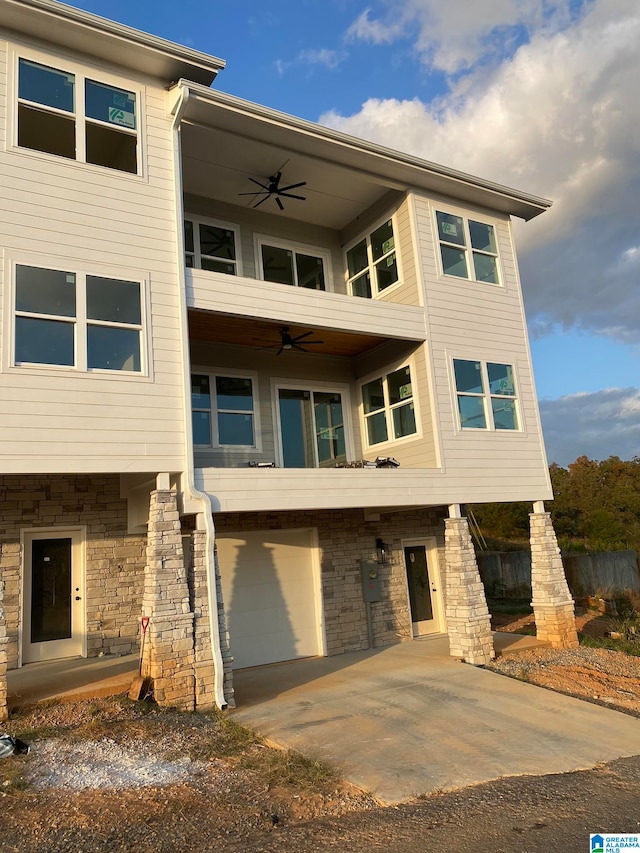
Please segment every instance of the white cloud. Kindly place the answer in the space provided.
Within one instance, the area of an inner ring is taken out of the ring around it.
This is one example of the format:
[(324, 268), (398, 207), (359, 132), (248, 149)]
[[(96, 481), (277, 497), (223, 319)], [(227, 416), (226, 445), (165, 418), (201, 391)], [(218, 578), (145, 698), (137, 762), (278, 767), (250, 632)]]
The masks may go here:
[[(638, 201), (640, 194), (640, 99), (637, 92), (640, 79), (640, 6), (636, 0), (593, 0), (582, 18), (558, 30), (556, 16), (567, 12), (564, 3), (489, 1), (468, 5), (467, 11), (476, 22), (474, 45), (482, 45), (482, 29), (476, 24), (486, 8), (489, 21), (505, 23), (528, 8), (528, 18), (539, 26), (529, 43), (520, 46), (511, 57), (492, 70), (479, 66), (454, 85), (447, 96), (429, 104), (416, 100), (370, 100), (351, 118), (328, 113), (319, 120), (340, 129), (431, 160), (554, 199), (554, 208), (528, 224), (517, 223), (516, 234), (528, 313), (538, 331), (553, 323), (610, 334), (613, 330), (627, 341), (640, 341), (639, 232)], [(422, 0), (403, 0), (403, 9), (435, 16), (436, 3)], [(457, 13), (456, 22), (466, 17)]]
[(631, 459), (640, 453), (640, 388), (619, 389), (613, 388), (597, 392), (572, 395), (551, 401), (540, 401), (540, 408), (547, 453), (549, 461), (565, 466), (582, 454), (595, 459), (602, 459), (612, 455), (625, 459)]
[(308, 49), (301, 51), (298, 57), (299, 61), (312, 65), (321, 65), (331, 70), (335, 70), (347, 57), (346, 52), (322, 48), (324, 49)]
[(431, 67), (451, 74), (469, 68), (482, 58), (507, 51), (516, 39), (521, 40), (523, 31), (530, 35), (542, 29), (564, 26), (570, 19), (571, 0), (462, 0), (456, 0), (454, 11), (451, 4), (437, 0), (382, 0), (380, 12), (376, 17), (369, 7), (353, 23), (347, 33), (347, 38), (363, 40), (375, 44), (388, 44), (403, 37), (413, 37), (416, 51), (423, 62)]

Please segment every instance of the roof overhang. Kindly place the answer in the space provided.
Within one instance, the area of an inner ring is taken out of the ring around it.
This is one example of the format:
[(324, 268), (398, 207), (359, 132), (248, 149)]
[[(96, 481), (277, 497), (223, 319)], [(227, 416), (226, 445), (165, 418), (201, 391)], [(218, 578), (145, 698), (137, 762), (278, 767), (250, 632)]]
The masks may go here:
[(188, 48), (52, 0), (0, 0), (0, 26), (28, 36), (51, 42), (66, 48), (93, 56), (160, 79), (168, 85), (183, 77), (187, 78), (204, 87), (211, 85), (218, 72), (225, 67), (225, 61)]
[(341, 167), (384, 186), (389, 190), (420, 191), (456, 198), (466, 203), (487, 208), (528, 220), (547, 210), (552, 205), (551, 201), (353, 137), (343, 133), (213, 90), (182, 80), (178, 84), (188, 89), (189, 95), (183, 115), (183, 122), (264, 144), (286, 152), (294, 152), (328, 165)]

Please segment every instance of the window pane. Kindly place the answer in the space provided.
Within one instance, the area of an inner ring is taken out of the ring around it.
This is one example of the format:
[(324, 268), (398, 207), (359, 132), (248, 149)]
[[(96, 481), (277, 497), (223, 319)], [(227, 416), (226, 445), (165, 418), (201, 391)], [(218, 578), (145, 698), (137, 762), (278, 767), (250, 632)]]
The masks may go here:
[(384, 255), (393, 250), (395, 245), (393, 232), (392, 221), (390, 220), (377, 229), (371, 235), (372, 256), (374, 261), (379, 259)]
[(185, 264), (186, 268), (194, 268), (195, 266), (194, 256), (191, 254), (187, 254), (185, 258)]
[(410, 371), (410, 367), (404, 367), (388, 375), (387, 380), (388, 385), (389, 401), (391, 405), (395, 404), (412, 397), (412, 387)]
[(210, 225), (200, 224), (199, 228), (200, 244), (200, 250), (202, 255), (206, 255), (228, 260), (235, 260), (236, 256), (235, 245), (235, 236), (232, 230)]
[(496, 246), (493, 226), (469, 220), (469, 228), (472, 248), (496, 254), (497, 250)]
[(386, 417), (384, 412), (380, 412), (370, 416), (366, 419), (368, 440), (368, 444), (371, 445), (387, 441), (388, 437)]
[(235, 377), (216, 377), (216, 386), (217, 408), (227, 410), (253, 411), (252, 381), (250, 379)]
[(393, 410), (393, 417), (394, 437), (399, 438), (416, 433), (415, 412), (413, 402), (407, 405), (399, 406)]
[(447, 246), (441, 245), (441, 252), (444, 274), (451, 275), (463, 278), (468, 278), (468, 272), (465, 252)]
[(346, 458), (343, 418), (342, 400), (340, 394), (334, 393), (315, 392), (313, 395), (316, 438), (319, 464), (334, 464)]
[(19, 65), (19, 98), (73, 113), (74, 109), (74, 75), (70, 74), (20, 58)]
[(16, 317), (16, 330), (15, 357), (16, 363), (31, 363), (70, 366), (74, 366), (74, 340), (75, 324), (71, 322), (44, 320), (21, 317)]
[(134, 174), (137, 173), (137, 140), (135, 135), (126, 133), (110, 128), (86, 123), (86, 161), (90, 163)]
[(264, 280), (290, 285), (294, 285), (293, 256), (290, 250), (263, 245), (261, 246), (264, 276)]
[(486, 428), (486, 420), (484, 408), (484, 397), (476, 397), (458, 396), (458, 404), (462, 428)]
[(195, 251), (194, 244), (194, 229), (193, 222), (185, 219), (184, 225), (184, 229), (185, 251), (192, 253)]
[(87, 315), (89, 319), (141, 325), (140, 285), (138, 282), (123, 281), (88, 275), (86, 281), (87, 291)]
[(463, 222), (461, 217), (451, 214), (436, 212), (438, 227), (439, 239), (444, 242), (456, 244), (461, 246), (465, 246), (465, 240)]
[(325, 290), (325, 284), (323, 262), (321, 258), (313, 256), (296, 253), (296, 265), (298, 286), (312, 289)]
[(211, 435), (210, 412), (192, 412), (193, 441), (194, 445), (211, 445)]
[(480, 362), (465, 360), (454, 360), (454, 368), (457, 390), (461, 392), (477, 393), (481, 394), (484, 393)]
[(478, 254), (474, 251), (473, 258), (475, 273), (475, 277), (477, 281), (483, 281), (498, 284), (497, 260), (494, 256)]
[(75, 133), (75, 119), (18, 104), (18, 146), (73, 159), (76, 157)]
[(71, 317), (75, 317), (76, 311), (76, 279), (75, 274), (61, 271), (18, 265), (16, 269), (16, 311)]
[(516, 407), (515, 401), (504, 399), (491, 398), (491, 402), (493, 411), (494, 423), (496, 430), (500, 429), (505, 430), (518, 430)]
[(135, 94), (130, 92), (87, 79), (85, 85), (85, 112), (87, 117), (99, 120), (103, 122), (131, 129), (136, 129), (135, 102)]
[(368, 267), (367, 245), (366, 240), (363, 240), (346, 252), (349, 278), (355, 275)]
[(488, 363), (487, 367), (489, 382), (490, 393), (511, 396), (515, 396), (515, 386), (513, 368), (509, 365), (493, 363)]
[(218, 421), (218, 439), (220, 445), (254, 446), (253, 414), (242, 414), (219, 412), (217, 417)]
[(376, 272), (378, 291), (382, 291), (398, 281), (398, 275), (396, 257), (394, 253), (385, 258), (376, 265)]
[(368, 271), (351, 282), (352, 295), (367, 298), (371, 298), (372, 296), (370, 273)]
[(384, 408), (384, 401), (383, 384), (382, 379), (376, 379), (362, 386), (362, 396), (365, 414)]
[(89, 325), (87, 329), (87, 365), (89, 369), (95, 368), (99, 369), (118, 370), (140, 372), (140, 334), (138, 330)]
[(209, 377), (205, 375), (191, 375), (191, 400), (193, 408), (204, 408), (209, 409), (211, 405)]
[(215, 260), (203, 257), (201, 260), (201, 268), (208, 271), (218, 272), (223, 274), (236, 275), (236, 268), (234, 263), (221, 260)]
[(284, 467), (291, 468), (304, 468), (315, 467), (313, 415), (311, 407), (311, 393), (305, 390), (279, 389), (279, 404), (281, 435)]

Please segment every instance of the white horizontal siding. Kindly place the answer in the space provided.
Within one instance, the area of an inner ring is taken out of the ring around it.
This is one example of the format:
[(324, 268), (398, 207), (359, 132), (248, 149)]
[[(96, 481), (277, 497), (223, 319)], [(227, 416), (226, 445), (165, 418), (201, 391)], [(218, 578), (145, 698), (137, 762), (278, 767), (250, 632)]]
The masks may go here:
[[(0, 151), (0, 182), (4, 188), (0, 202), (0, 242), (7, 257), (24, 264), (50, 263), (60, 269), (141, 279), (147, 282), (149, 314), (145, 319), (151, 357), (148, 377), (84, 373), (62, 368), (9, 368), (4, 347), (0, 391), (4, 404), (0, 413), (0, 471), (7, 473), (182, 470), (184, 464), (181, 354), (173, 186), (171, 124), (166, 107), (166, 91), (132, 78), (131, 88), (142, 88), (145, 114), (140, 116), (144, 171), (140, 177), (8, 146)], [(10, 283), (3, 281), (1, 331), (11, 327), (10, 307), (4, 295)], [(0, 129), (6, 127), (7, 105), (0, 100)], [(5, 57), (2, 53), (0, 76), (5, 74)]]
[[(447, 478), (461, 492), (469, 490), (484, 497), (463, 500), (532, 500), (549, 498), (551, 494), (535, 395), (526, 326), (508, 221), (501, 215), (495, 221), (500, 256), (502, 280), (499, 286), (441, 276), (439, 270), (439, 248), (433, 226), (433, 209), (428, 198), (416, 195), (415, 206), (421, 272), (425, 294), (428, 333), (433, 361), (433, 378), (444, 470)], [(450, 364), (453, 357), (512, 364), (516, 369), (518, 398), (522, 430), (517, 432), (459, 430), (457, 426), (456, 400)], [(466, 216), (486, 218), (486, 210), (481, 213), (438, 202), (436, 208), (452, 209)]]

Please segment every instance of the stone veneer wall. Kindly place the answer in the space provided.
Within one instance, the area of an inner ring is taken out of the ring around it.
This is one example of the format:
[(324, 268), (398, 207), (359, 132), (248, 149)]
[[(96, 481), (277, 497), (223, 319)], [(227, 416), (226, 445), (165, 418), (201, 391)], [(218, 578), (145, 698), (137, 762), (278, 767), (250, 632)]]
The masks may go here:
[(127, 502), (120, 498), (119, 479), (118, 475), (60, 475), (42, 476), (7, 475), (0, 477), (0, 572), (5, 585), (4, 601), (8, 639), (7, 648), (9, 668), (16, 668), (18, 661), (18, 639), (20, 619), (21, 562), (20, 531), (26, 528), (59, 528), (82, 525), (86, 527), (85, 555), (86, 575), (86, 618), (88, 655), (132, 653), (139, 648), (140, 603), (142, 599), (146, 556), (146, 535), (127, 535)]
[(327, 655), (334, 655), (368, 648), (367, 614), (362, 594), (360, 560), (376, 558), (375, 541), (378, 536), (391, 546), (391, 559), (388, 565), (379, 567), (385, 597), (381, 602), (372, 604), (372, 625), (375, 648), (408, 640), (412, 637), (402, 539), (436, 537), (442, 590), (444, 583), (445, 564), (444, 549), (444, 509), (437, 508), (385, 514), (378, 521), (365, 521), (363, 509), (310, 512), (227, 513), (214, 515), (217, 534), (275, 529), (317, 528), (321, 565)]

